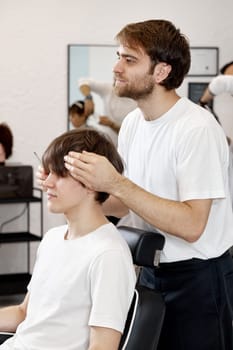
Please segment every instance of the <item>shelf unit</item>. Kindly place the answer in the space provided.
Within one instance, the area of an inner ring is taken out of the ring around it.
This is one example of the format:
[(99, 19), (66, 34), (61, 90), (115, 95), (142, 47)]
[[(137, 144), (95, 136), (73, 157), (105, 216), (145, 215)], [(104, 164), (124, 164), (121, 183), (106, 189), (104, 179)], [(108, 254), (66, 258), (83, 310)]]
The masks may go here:
[[(20, 203), (26, 203), (26, 227), (25, 231), (11, 232), (0, 232), (0, 244), (8, 244), (15, 243), (13, 244), (23, 243), (27, 243), (27, 271), (23, 273), (0, 274), (0, 295), (17, 294), (26, 293), (28, 284), (30, 280), (31, 276), (30, 271), (30, 242), (37, 242), (41, 241), (43, 234), (43, 194), (41, 190), (37, 188), (33, 188), (33, 197), (23, 198), (0, 198), (0, 204), (8, 205)], [(31, 232), (31, 221), (30, 208), (32, 203), (39, 203), (40, 218), (39, 223), (40, 227), (39, 231), (39, 235)]]

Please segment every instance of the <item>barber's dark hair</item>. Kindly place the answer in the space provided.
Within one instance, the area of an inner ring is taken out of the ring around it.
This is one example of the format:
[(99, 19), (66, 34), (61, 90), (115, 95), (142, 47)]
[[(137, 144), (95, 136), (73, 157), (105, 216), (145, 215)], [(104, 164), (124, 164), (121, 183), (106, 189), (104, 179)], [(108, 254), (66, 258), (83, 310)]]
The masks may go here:
[[(100, 155), (105, 156), (109, 160), (119, 173), (122, 173), (124, 169), (122, 161), (120, 156), (111, 140), (109, 139), (103, 134), (91, 128), (84, 128), (82, 129), (74, 129), (64, 133), (53, 140), (47, 148), (44, 153), (42, 159), (42, 163), (46, 173), (52, 171), (56, 174), (61, 177), (65, 177), (69, 175), (68, 171), (64, 165), (64, 156), (68, 154), (69, 151), (73, 151), (80, 152), (84, 151), (93, 152)], [(109, 196), (109, 194), (104, 192), (96, 192), (96, 200), (102, 204)]]
[(155, 20), (157, 19), (128, 24), (117, 34), (116, 39), (122, 44), (134, 48), (142, 48), (149, 56), (153, 67), (160, 62), (164, 62), (171, 65), (172, 69), (167, 78), (159, 84), (162, 85), (168, 90), (178, 88), (181, 84), (190, 67), (190, 50), (187, 38), (170, 22), (166, 20)]
[(6, 158), (6, 159), (10, 157), (12, 155), (13, 141), (13, 135), (11, 130), (9, 126), (5, 123), (0, 123), (0, 142), (3, 146), (5, 152)]
[(69, 107), (69, 114), (74, 113), (78, 114), (79, 115), (83, 115), (85, 110), (85, 105), (84, 101), (80, 100), (79, 100), (75, 102)]
[(225, 72), (229, 66), (233, 65), (233, 61), (227, 63), (220, 69), (220, 73), (222, 74), (225, 74)]

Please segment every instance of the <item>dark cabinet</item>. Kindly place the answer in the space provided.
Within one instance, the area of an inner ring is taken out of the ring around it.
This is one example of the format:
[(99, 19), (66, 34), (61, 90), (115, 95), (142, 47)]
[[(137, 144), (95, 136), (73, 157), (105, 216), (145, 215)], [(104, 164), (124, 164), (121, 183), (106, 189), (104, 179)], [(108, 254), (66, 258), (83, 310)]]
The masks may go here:
[[(25, 203), (26, 221), (25, 230), (20, 231), (16, 232), (0, 232), (0, 244), (15, 244), (24, 243), (26, 247), (27, 272), (18, 273), (0, 274), (0, 295), (17, 294), (25, 293), (27, 290), (27, 286), (29, 282), (31, 277), (30, 270), (30, 242), (38, 242), (42, 239), (43, 233), (43, 195), (41, 189), (33, 188), (33, 197), (23, 198), (6, 198), (4, 199), (0, 198), (0, 205), (9, 205), (20, 203), (22, 204)], [(33, 203), (36, 203), (39, 207), (33, 210), (38, 210), (39, 217), (38, 224), (39, 227), (36, 229), (36, 233), (31, 232), (31, 207)]]

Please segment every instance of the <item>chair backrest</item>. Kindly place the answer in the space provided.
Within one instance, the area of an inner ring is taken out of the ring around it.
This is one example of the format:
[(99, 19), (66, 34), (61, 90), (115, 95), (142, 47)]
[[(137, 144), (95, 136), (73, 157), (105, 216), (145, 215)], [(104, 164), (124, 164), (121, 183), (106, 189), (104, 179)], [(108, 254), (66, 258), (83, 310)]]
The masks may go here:
[(0, 345), (4, 343), (6, 340), (14, 335), (14, 333), (6, 332), (0, 332)]
[[(141, 286), (137, 284), (135, 290), (134, 296), (128, 315), (124, 331), (120, 343), (119, 350), (156, 350), (163, 322), (165, 311), (165, 303), (160, 293), (154, 290)], [(164, 236), (159, 233), (146, 231), (130, 227), (122, 226), (117, 227), (128, 244), (132, 254), (134, 264), (140, 267), (157, 267), (159, 264), (159, 259), (160, 253), (163, 248), (165, 241)]]

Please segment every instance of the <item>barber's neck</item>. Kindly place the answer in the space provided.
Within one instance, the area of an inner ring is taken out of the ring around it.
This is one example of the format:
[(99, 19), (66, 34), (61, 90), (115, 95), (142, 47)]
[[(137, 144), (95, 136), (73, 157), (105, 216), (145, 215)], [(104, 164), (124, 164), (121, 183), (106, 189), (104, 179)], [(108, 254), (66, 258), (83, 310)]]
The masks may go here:
[(158, 119), (172, 108), (180, 98), (177, 94), (175, 90), (172, 90), (168, 91), (164, 89), (156, 89), (156, 91), (154, 90), (152, 94), (148, 96), (148, 97), (138, 101), (138, 106), (141, 110), (144, 116), (145, 120), (149, 120), (147, 121)]

